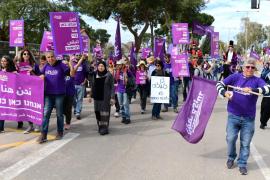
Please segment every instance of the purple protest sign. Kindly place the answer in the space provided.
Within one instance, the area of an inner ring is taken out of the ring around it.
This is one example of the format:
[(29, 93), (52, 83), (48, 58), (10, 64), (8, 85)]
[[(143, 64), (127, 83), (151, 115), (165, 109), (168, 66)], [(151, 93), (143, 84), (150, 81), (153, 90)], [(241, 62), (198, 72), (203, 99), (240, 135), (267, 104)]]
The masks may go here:
[(0, 72), (0, 115), (1, 119), (13, 121), (30, 121), (36, 124), (41, 125), (43, 117), (44, 105), (44, 81), (38, 77), (21, 74), (10, 73), (4, 72)]
[(172, 71), (173, 77), (177, 77), (182, 76), (188, 77), (190, 76), (188, 64), (188, 55), (186, 54), (182, 54), (178, 55), (172, 55), (171, 57)]
[(83, 46), (83, 53), (88, 54), (89, 46), (90, 39), (89, 38), (87, 34), (81, 34)]
[(24, 20), (10, 20), (9, 37), (9, 46), (12, 47), (24, 47)]
[(260, 55), (258, 55), (255, 51), (251, 51), (250, 53), (250, 57), (251, 57), (257, 60), (260, 60)]
[(161, 38), (155, 38), (154, 54), (154, 56), (155, 58), (160, 56), (162, 50), (165, 43), (165, 39)]
[(47, 31), (46, 30), (43, 34), (42, 43), (41, 41), (40, 50), (41, 52), (45, 52), (50, 51), (54, 49), (53, 46), (53, 38), (51, 32)]
[(172, 26), (172, 33), (173, 43), (174, 45), (181, 44), (189, 44), (189, 38), (188, 23), (173, 23)]
[(150, 54), (152, 52), (151, 48), (144, 48), (142, 49), (142, 53), (141, 57), (142, 59), (146, 59)]
[(212, 32), (211, 39), (211, 57), (214, 58), (218, 58), (219, 56), (219, 32), (214, 32), (213, 34)]
[(136, 84), (139, 84), (137, 85), (142, 84), (146, 84), (147, 73), (144, 71), (136, 71)]
[(80, 26), (78, 14), (77, 12), (50, 12), (50, 22), (52, 31), (53, 39), (53, 43), (56, 55), (61, 55), (81, 53), (83, 49), (82, 46), (82, 40), (80, 30)]
[(172, 127), (175, 130), (181, 134), (185, 140), (189, 142), (194, 144), (199, 142), (202, 138), (204, 134), (208, 121), (210, 117), (216, 101), (217, 95), (216, 86), (215, 88), (216, 82), (195, 76), (193, 78), (192, 83), (187, 99), (185, 103), (182, 107), (177, 116)]

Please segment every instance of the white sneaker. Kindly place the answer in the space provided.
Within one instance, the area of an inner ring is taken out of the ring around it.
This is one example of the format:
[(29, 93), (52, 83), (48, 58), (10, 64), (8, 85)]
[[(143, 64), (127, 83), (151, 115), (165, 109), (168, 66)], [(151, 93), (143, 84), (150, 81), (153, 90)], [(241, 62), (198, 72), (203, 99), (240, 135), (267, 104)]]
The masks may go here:
[(118, 118), (119, 117), (119, 113), (117, 111), (116, 113), (115, 111), (114, 116)]

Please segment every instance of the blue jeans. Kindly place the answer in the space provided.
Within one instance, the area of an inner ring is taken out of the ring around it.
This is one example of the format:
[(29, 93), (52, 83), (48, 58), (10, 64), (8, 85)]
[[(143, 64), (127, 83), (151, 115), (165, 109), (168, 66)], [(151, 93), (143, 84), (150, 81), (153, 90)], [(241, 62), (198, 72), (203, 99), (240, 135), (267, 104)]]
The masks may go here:
[(160, 115), (161, 107), (161, 103), (154, 103), (153, 105), (152, 112), (152, 116), (157, 117), (161, 116)]
[(0, 120), (0, 131), (4, 131), (4, 125), (5, 121), (4, 120)]
[(167, 110), (170, 104), (173, 105), (173, 108), (176, 108), (178, 103), (176, 102), (178, 102), (177, 99), (178, 98), (175, 93), (175, 85), (174, 84), (170, 84), (170, 103), (168, 104), (164, 104), (164, 106)]
[(127, 95), (127, 93), (121, 93), (117, 92), (118, 101), (120, 106), (120, 111), (122, 115), (122, 118), (130, 119), (129, 105), (129, 101)]
[(56, 107), (57, 123), (57, 129), (58, 133), (62, 133), (63, 131), (64, 122), (63, 107), (64, 95), (45, 95), (44, 113), (44, 115), (42, 125), (42, 132), (46, 134), (48, 133), (49, 122), (52, 110), (53, 110), (54, 106)]
[(84, 98), (85, 90), (85, 86), (83, 85), (75, 85), (75, 89), (76, 91), (74, 97), (74, 105), (73, 103), (74, 109), (74, 114), (76, 115), (80, 115), (80, 114), (82, 110), (83, 98)]
[(247, 117), (237, 116), (230, 113), (229, 113), (228, 117), (227, 126), (226, 130), (227, 134), (226, 138), (228, 147), (228, 158), (229, 160), (233, 160), (237, 157), (236, 148), (236, 142), (238, 138), (238, 134), (240, 131), (240, 153), (237, 161), (238, 167), (246, 167), (247, 165), (247, 161), (249, 156), (250, 150), (250, 144), (254, 133), (255, 119), (256, 118), (251, 117)]

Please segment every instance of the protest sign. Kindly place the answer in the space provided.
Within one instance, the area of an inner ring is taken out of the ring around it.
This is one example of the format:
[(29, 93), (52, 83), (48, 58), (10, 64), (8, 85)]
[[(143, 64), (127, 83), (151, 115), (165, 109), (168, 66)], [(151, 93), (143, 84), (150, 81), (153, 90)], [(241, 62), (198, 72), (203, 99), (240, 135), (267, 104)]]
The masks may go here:
[(170, 78), (168, 77), (152, 76), (151, 79), (151, 103), (169, 103), (170, 95), (169, 96), (170, 88)]

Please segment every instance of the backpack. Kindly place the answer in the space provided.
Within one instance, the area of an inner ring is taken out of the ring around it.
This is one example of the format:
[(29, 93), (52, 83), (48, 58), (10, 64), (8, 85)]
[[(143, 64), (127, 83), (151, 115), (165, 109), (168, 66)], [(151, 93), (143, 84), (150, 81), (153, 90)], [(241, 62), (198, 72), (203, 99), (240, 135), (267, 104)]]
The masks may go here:
[(129, 77), (128, 75), (128, 78), (126, 86), (126, 91), (127, 93), (131, 93), (136, 89), (136, 85), (134, 76), (130, 75)]

